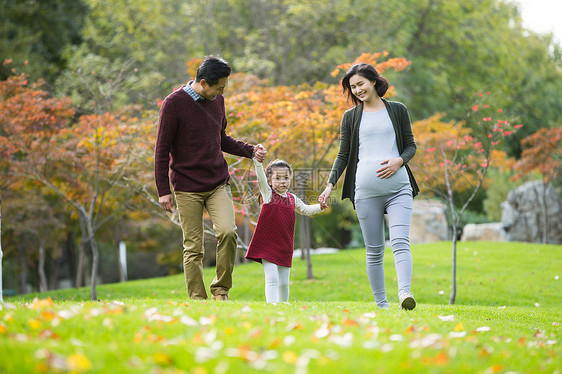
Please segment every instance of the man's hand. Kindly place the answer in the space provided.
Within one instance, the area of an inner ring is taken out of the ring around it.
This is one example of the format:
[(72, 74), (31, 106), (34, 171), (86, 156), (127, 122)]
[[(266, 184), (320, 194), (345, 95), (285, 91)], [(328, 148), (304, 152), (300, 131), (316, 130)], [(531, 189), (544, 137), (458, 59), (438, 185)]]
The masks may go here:
[(174, 207), (173, 195), (171, 194), (167, 194), (169, 195), (164, 195), (160, 197), (159, 196), (159, 201), (161, 208), (169, 212), (172, 212)]
[(254, 153), (254, 158), (260, 163), (264, 161), (267, 154), (267, 150), (266, 149), (263, 145), (259, 144), (255, 146)]

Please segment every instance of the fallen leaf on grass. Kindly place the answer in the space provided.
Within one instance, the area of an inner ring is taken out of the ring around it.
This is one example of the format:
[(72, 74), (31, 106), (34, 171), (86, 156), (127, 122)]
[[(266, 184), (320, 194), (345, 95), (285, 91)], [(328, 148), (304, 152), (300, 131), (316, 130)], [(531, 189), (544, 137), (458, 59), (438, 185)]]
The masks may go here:
[(262, 331), (261, 329), (256, 327), (257, 328), (252, 329), (249, 333), (249, 337), (252, 338), (256, 338), (262, 335)]
[(321, 339), (328, 336), (330, 333), (330, 331), (327, 325), (328, 324), (323, 324), (320, 328), (315, 331), (314, 336), (319, 339)]
[(41, 331), (39, 334), (39, 338), (44, 339), (56, 339), (54, 340), (60, 339), (60, 336), (49, 329), (48, 329)]
[(330, 336), (329, 341), (341, 347), (350, 347), (352, 346), (353, 338), (353, 334), (352, 334), (348, 332), (342, 336), (338, 335), (334, 335)]
[(291, 351), (285, 351), (282, 355), (283, 360), (287, 363), (292, 365), (296, 364), (297, 360), (298, 360), (298, 356), (295, 352)]
[(45, 298), (47, 299), (42, 299), (34, 298), (34, 299), (31, 305), (31, 308), (35, 310), (41, 310), (46, 308), (53, 307), (54, 304), (52, 299), (49, 297)]
[(288, 325), (287, 330), (287, 331), (291, 331), (296, 329), (300, 329), (302, 328), (302, 324), (301, 323), (297, 321), (298, 322), (293, 322)]
[(449, 362), (449, 358), (446, 352), (442, 351), (434, 358), (433, 362), (437, 365), (447, 365)]
[(454, 338), (461, 338), (466, 336), (466, 332), (464, 331), (460, 331), (458, 332), (454, 331), (449, 333), (449, 337)]
[(203, 326), (211, 325), (214, 321), (214, 320), (215, 319), (202, 316), (199, 320), (199, 323)]
[(58, 312), (58, 316), (63, 319), (69, 319), (75, 316), (76, 314), (75, 312), (68, 310), (62, 310)]
[(172, 323), (175, 319), (174, 317), (162, 315), (157, 313), (151, 314), (153, 315), (148, 316), (148, 320), (151, 321), (160, 321), (166, 323)]
[(276, 338), (270, 343), (269, 348), (271, 349), (275, 349), (281, 345), (282, 343), (282, 341), (278, 338)]
[(345, 326), (358, 326), (359, 324), (358, 322), (352, 319), (346, 318), (344, 318), (342, 322), (342, 325)]
[(464, 325), (462, 323), (458, 323), (454, 328), (454, 331), (457, 332), (464, 331)]
[[(16, 305), (5, 301), (4, 302), (3, 304), (0, 304), (1, 307), (8, 309), (15, 310), (17, 309)], [(2, 310), (1, 308), (0, 310)]]
[(165, 366), (170, 365), (172, 361), (172, 357), (165, 353), (157, 352), (155, 353), (154, 353), (152, 357), (153, 357), (154, 361), (157, 365)]
[(65, 357), (61, 355), (53, 353), (45, 348), (43, 348), (36, 351), (34, 355), (36, 359), (40, 360), (35, 368), (46, 372), (49, 371), (60, 371), (67, 370), (67, 365)]
[(410, 326), (405, 329), (405, 333), (408, 334), (415, 332), (418, 329), (413, 325)]
[(45, 320), (49, 320), (49, 321), (54, 319), (55, 317), (56, 319), (56, 314), (54, 312), (48, 311), (43, 311), (41, 314), (41, 315)]
[(37, 320), (33, 319), (29, 319), (31, 320), (28, 320), (28, 325), (29, 325), (31, 329), (36, 330), (41, 328), (41, 322)]
[(284, 337), (283, 342), (285, 346), (289, 346), (293, 344), (296, 340), (296, 338), (292, 335), (288, 335)]
[(84, 354), (80, 353), (76, 353), (69, 355), (66, 359), (66, 365), (69, 370), (75, 372), (80, 372), (89, 370), (92, 368), (92, 364), (88, 358)]
[(12, 313), (6, 313), (3, 318), (5, 322), (12, 322), (14, 320), (13, 315)]
[(185, 325), (187, 326), (191, 326), (193, 327), (198, 326), (198, 322), (196, 321), (192, 318), (188, 316), (183, 316), (180, 318), (180, 322)]
[(207, 347), (198, 347), (195, 353), (195, 361), (200, 364), (208, 361), (217, 357), (218, 353), (217, 351), (211, 348)]
[(442, 347), (442, 343), (441, 342), (443, 338), (441, 334), (433, 333), (425, 336), (421, 338), (412, 340), (409, 344), (409, 347), (413, 349), (416, 348), (424, 348), (431, 347), (438, 348), (438, 349)]
[(6, 326), (2, 323), (0, 323), (0, 334), (6, 334), (8, 330), (7, 330)]

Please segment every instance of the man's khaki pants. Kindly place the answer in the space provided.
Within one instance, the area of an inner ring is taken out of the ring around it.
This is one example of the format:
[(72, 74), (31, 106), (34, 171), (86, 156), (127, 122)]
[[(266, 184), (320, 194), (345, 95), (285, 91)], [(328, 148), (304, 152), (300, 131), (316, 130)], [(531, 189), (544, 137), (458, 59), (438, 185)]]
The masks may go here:
[(211, 218), (215, 235), (218, 241), (216, 253), (216, 276), (209, 289), (213, 295), (227, 295), (229, 290), (232, 286), (232, 275), (237, 246), (236, 242), (237, 238), (233, 203), (230, 186), (222, 185), (209, 192), (184, 192), (178, 191), (174, 192), (183, 234), (183, 258), (184, 272), (189, 299), (208, 299), (203, 278), (204, 232), (203, 217), (203, 208), (207, 210)]

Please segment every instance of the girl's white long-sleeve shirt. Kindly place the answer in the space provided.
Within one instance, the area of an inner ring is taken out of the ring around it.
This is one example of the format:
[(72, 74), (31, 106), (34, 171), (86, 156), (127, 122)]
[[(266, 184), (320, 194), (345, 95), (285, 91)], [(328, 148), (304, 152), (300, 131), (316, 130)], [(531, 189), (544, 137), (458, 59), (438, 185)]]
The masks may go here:
[[(254, 159), (253, 160), (256, 171), (258, 185), (264, 204), (269, 203), (272, 197), (272, 187), (268, 184), (264, 169), (262, 163)], [(303, 202), (299, 197), (294, 194), (292, 194), (295, 200), (295, 211), (302, 215), (310, 216), (321, 212), (320, 204), (308, 205)], [(286, 192), (278, 195), (286, 197), (289, 192)]]

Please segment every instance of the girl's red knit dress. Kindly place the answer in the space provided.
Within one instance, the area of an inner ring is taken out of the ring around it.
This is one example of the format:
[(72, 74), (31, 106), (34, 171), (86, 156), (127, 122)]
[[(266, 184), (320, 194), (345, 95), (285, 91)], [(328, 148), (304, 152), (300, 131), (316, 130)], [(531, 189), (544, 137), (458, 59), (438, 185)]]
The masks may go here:
[(281, 266), (287, 267), (291, 267), (294, 248), (295, 210), (295, 198), (291, 193), (287, 193), (287, 198), (277, 194), (272, 188), (272, 194), (271, 201), (263, 205), (259, 216), (257, 225), (245, 257), (251, 260), (261, 263), (263, 259)]

